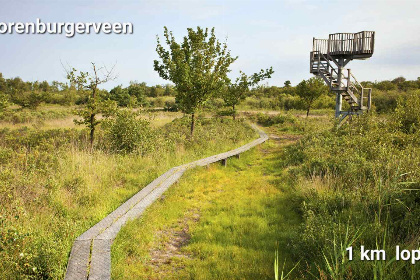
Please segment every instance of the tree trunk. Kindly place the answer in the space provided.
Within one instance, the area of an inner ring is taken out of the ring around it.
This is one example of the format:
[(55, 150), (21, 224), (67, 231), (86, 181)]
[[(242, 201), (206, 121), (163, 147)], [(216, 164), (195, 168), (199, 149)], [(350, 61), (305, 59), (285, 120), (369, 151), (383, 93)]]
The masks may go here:
[(191, 115), (192, 118), (191, 123), (191, 138), (193, 135), (195, 124), (195, 115), (193, 112)]
[(232, 105), (233, 113), (233, 120), (235, 120), (236, 119), (235, 106), (236, 105)]
[(93, 148), (94, 137), (95, 127), (95, 114), (91, 114), (90, 117), (90, 147), (92, 151)]

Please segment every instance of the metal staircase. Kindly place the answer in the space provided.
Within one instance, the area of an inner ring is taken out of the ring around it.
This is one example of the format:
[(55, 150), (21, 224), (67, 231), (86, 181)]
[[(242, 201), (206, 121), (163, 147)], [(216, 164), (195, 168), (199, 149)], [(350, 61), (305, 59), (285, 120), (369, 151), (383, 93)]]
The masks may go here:
[[(352, 59), (365, 59), (372, 56), (374, 43), (374, 32), (368, 31), (363, 31), (358, 33), (342, 33), (330, 34), (329, 39), (314, 39), (313, 44), (313, 50), (310, 54), (310, 73), (322, 78), (329, 87), (332, 92), (336, 93), (336, 117), (342, 119), (349, 115), (359, 114), (371, 109), (371, 88), (364, 88), (357, 80), (349, 69), (344, 68)], [(343, 98), (348, 104), (348, 110), (342, 110), (342, 102)]]

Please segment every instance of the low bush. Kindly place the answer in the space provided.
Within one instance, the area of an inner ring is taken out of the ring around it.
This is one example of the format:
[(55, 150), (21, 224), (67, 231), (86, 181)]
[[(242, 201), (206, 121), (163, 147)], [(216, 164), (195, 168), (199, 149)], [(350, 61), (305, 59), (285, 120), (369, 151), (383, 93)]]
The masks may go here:
[(224, 108), (226, 109), (217, 110), (215, 115), (218, 117), (233, 116), (235, 112), (235, 111), (232, 110), (234, 109), (228, 109)]
[(420, 104), (420, 91), (418, 91), (409, 93), (405, 99), (400, 98), (394, 116), (399, 128), (406, 133), (414, 133), (420, 130), (420, 110), (419, 112)]
[(418, 130), (412, 128), (417, 126), (417, 119), (413, 120), (413, 108), (418, 107), (415, 97), (409, 97), (412, 108), (406, 103), (399, 104), (396, 114), (399, 126), (395, 126), (395, 118), (385, 118), (381, 116), (365, 115), (355, 118), (349, 123), (343, 124), (340, 128), (319, 132), (311, 132), (297, 143), (286, 149), (283, 165), (288, 171), (292, 182), (304, 200), (300, 210), (304, 219), (300, 233), (293, 242), (293, 251), (297, 259), (312, 260), (308, 268), (301, 268), (301, 274), (317, 274), (319, 279), (376, 279), (375, 275), (388, 275), (386, 279), (417, 279), (420, 270), (409, 263), (388, 261), (393, 257), (381, 262), (363, 262), (356, 251), (355, 261), (349, 262), (345, 248), (351, 246), (357, 250), (362, 245), (370, 249), (384, 249), (389, 257), (395, 254), (395, 245), (407, 248), (418, 248), (418, 230), (420, 220), (417, 215), (420, 211), (420, 155), (419, 151), (420, 145)]
[(60, 108), (59, 110), (51, 109), (40, 110), (20, 109), (9, 109), (3, 110), (0, 114), (0, 121), (9, 122), (15, 124), (34, 122), (49, 120), (63, 118), (71, 115), (73, 111), (69, 108), (64, 109)]
[(43, 94), (40, 92), (35, 91), (32, 91), (28, 92), (23, 92), (20, 94), (13, 97), (13, 103), (19, 105), (23, 108), (28, 108), (35, 109), (44, 101), (43, 98)]
[(283, 124), (287, 122), (292, 123), (296, 122), (296, 118), (290, 115), (280, 115), (282, 114), (274, 115), (270, 115), (259, 113), (257, 116), (257, 122), (262, 125), (267, 127), (270, 126), (278, 124)]
[(259, 113), (256, 115), (250, 117), (259, 124), (266, 127), (273, 126), (275, 126), (279, 131), (300, 132), (304, 131), (304, 126), (302, 122), (297, 118), (290, 114), (280, 114), (272, 115)]
[(72, 244), (76, 237), (99, 221), (147, 184), (172, 167), (231, 149), (256, 137), (256, 133), (244, 122), (221, 119), (222, 120), (198, 118), (194, 139), (190, 138), (188, 117), (176, 120), (157, 129), (150, 128), (147, 121), (139, 119), (136, 114), (128, 110), (119, 112), (114, 118), (104, 121), (103, 125), (97, 132), (97, 142), (93, 150), (89, 149), (88, 130), (66, 129), (38, 130), (30, 128), (0, 130), (0, 279), (63, 279)]
[(114, 117), (105, 120), (102, 125), (104, 132), (105, 139), (104, 141), (110, 151), (121, 153), (138, 153), (142, 155), (145, 155), (153, 150), (153, 143), (156, 142), (155, 136), (151, 129), (148, 121), (143, 119), (138, 119), (138, 114), (130, 110), (119, 110)]
[(405, 96), (405, 93), (399, 92), (395, 90), (393, 91), (385, 91), (387, 92), (377, 90), (375, 89), (372, 94), (372, 103), (377, 113), (390, 113), (394, 112), (397, 106), (398, 97), (399, 98)]
[(178, 104), (174, 101), (170, 100), (165, 102), (164, 110), (167, 111), (171, 112), (175, 112), (179, 111), (179, 109)]

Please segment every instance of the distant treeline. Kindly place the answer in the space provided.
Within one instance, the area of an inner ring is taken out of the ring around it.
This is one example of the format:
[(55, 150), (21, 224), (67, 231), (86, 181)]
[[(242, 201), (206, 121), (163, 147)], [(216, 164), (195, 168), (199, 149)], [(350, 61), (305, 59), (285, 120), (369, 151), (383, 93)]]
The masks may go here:
[[(401, 76), (392, 80), (376, 81), (375, 82), (369, 81), (360, 82), (365, 88), (372, 88), (372, 101), (374, 110), (379, 113), (384, 113), (393, 112), (397, 106), (397, 102), (399, 98), (404, 99), (412, 92), (416, 94), (420, 94), (420, 76), (415, 80), (407, 80)], [(281, 109), (285, 110), (296, 109), (305, 109), (301, 99), (296, 94), (296, 87), (291, 85), (289, 81), (286, 81), (284, 87), (272, 86), (260, 86), (251, 90), (247, 99), (245, 100), (244, 105), (252, 108), (269, 109)], [(317, 109), (334, 108), (335, 100), (335, 94), (329, 93), (322, 96), (316, 100), (313, 108)]]
[[(392, 80), (376, 81), (375, 82), (369, 81), (365, 81), (360, 83), (365, 87), (375, 89), (381, 91), (393, 91), (391, 90), (405, 91), (417, 89), (420, 89), (420, 76), (415, 80), (407, 80), (401, 76)], [(273, 97), (277, 96), (281, 94), (294, 94), (295, 87), (291, 86), (290, 82), (286, 81), (284, 87), (272, 86), (269, 87), (265, 86), (260, 86), (256, 88), (252, 91), (252, 95), (254, 95), (257, 97)]]
[[(86, 95), (81, 92), (75, 85), (54, 81), (50, 83), (46, 81), (38, 82), (40, 81), (30, 82), (24, 81), (18, 77), (7, 79), (6, 80), (0, 72), (0, 102), (6, 102), (13, 103), (22, 107), (31, 108), (35, 108), (41, 103), (67, 105), (76, 105), (85, 103)], [(147, 105), (147, 97), (174, 96), (175, 92), (173, 85), (163, 85), (147, 86), (146, 83), (130, 82), (130, 86), (126, 87), (118, 86), (109, 91), (105, 90), (100, 90), (100, 95), (105, 99), (110, 99), (116, 101), (121, 106), (143, 106)]]
[[(25, 82), (20, 77), (5, 79), (0, 72), (0, 104), (10, 103), (29, 108), (35, 108), (41, 103), (67, 105), (77, 105), (86, 103), (86, 95), (80, 92), (75, 85), (54, 81), (50, 83), (46, 81)], [(153, 106), (164, 107), (170, 110), (177, 110), (176, 101), (168, 101), (158, 97), (176, 96), (176, 90), (172, 84), (148, 86), (145, 82), (131, 82), (128, 87), (118, 86), (109, 91), (105, 90), (99, 90), (102, 98), (116, 101), (119, 106), (126, 107), (142, 107)], [(242, 104), (245, 108), (254, 109), (270, 109), (277, 110), (306, 109), (303, 101), (296, 93), (296, 87), (292, 85), (290, 81), (286, 81), (283, 86), (257, 86), (246, 93), (246, 99)], [(387, 80), (376, 82), (366, 81), (362, 82), (362, 86), (373, 88), (373, 103), (377, 112), (390, 112), (396, 108), (398, 98), (404, 98), (409, 91), (415, 91), (420, 89), (420, 77), (415, 80), (407, 80), (403, 77), (399, 77), (392, 80)], [(335, 98), (334, 94), (328, 93), (317, 99), (313, 106), (314, 109), (334, 108)], [(213, 99), (208, 102), (206, 108), (219, 108), (224, 105), (222, 100)], [(158, 102), (150, 102), (151, 98), (159, 98)]]

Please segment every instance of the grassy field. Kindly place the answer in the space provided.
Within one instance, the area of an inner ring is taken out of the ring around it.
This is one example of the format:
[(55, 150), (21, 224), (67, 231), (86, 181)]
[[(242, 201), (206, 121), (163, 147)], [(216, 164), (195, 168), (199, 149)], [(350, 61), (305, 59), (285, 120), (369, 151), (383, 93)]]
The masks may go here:
[[(98, 131), (93, 151), (89, 148), (87, 130), (73, 124), (73, 107), (42, 106), (36, 110), (9, 108), (0, 120), (0, 260), (0, 279), (63, 279), (71, 244), (74, 239), (159, 175), (173, 166), (237, 147), (258, 136), (244, 123), (243, 118), (260, 125), (272, 137), (269, 142), (242, 155), (240, 159), (229, 159), (227, 168), (214, 164), (208, 169), (191, 170), (158, 201), (147, 210), (144, 216), (123, 228), (115, 241), (112, 251), (112, 279), (274, 279), (275, 251), (279, 252), (279, 272), (293, 269), (290, 279), (419, 279), (418, 266), (392, 259), (371, 262), (349, 261), (344, 248), (354, 246), (356, 259), (361, 257), (357, 250), (362, 244), (372, 249), (383, 249), (393, 256), (396, 245), (412, 250), (419, 248), (419, 208), (420, 116), (417, 109), (419, 101), (415, 96), (408, 101), (401, 100), (392, 113), (355, 117), (338, 128), (331, 110), (314, 110), (307, 119), (302, 111), (240, 110), (237, 122), (209, 111), (198, 115), (194, 138), (189, 138), (189, 119), (179, 112), (141, 111), (126, 122), (103, 123)], [(122, 140), (133, 142), (129, 150), (122, 150), (114, 143)], [(140, 131), (127, 138), (125, 131)], [(131, 110), (124, 110), (127, 117)]]
[(180, 183), (170, 189), (163, 199), (153, 205), (141, 219), (132, 222), (121, 231), (112, 248), (112, 279), (274, 279), (273, 265), (275, 250), (280, 251), (280, 261), (287, 260), (287, 268), (291, 266), (292, 258), (289, 253), (289, 237), (294, 235), (301, 221), (297, 211), (300, 201), (294, 194), (294, 190), (283, 182), (283, 170), (277, 168), (282, 147), (297, 136), (287, 135), (265, 144), (241, 155), (240, 159), (229, 159), (227, 168), (214, 163), (209, 169), (204, 168), (189, 172), (181, 179)]
[[(74, 113), (74, 111), (77, 107), (53, 105), (43, 105), (35, 110), (27, 109), (23, 109), (11, 106), (7, 111), (0, 114), (0, 129), (6, 128), (11, 129), (17, 129), (27, 127), (45, 130), (63, 128), (67, 128), (82, 129), (83, 127), (75, 124), (73, 119), (79, 119)], [(160, 127), (170, 122), (176, 118), (180, 118), (184, 115), (179, 112), (169, 112), (150, 110), (135, 110), (139, 112), (140, 117), (148, 120), (153, 127)], [(98, 119), (101, 119), (100, 114)]]
[[(0, 252), (0, 279), (63, 279), (71, 246), (75, 238), (100, 220), (162, 173), (171, 167), (217, 153), (229, 150), (257, 137), (256, 133), (243, 122), (234, 122), (230, 120), (214, 120), (198, 119), (193, 142), (189, 137), (188, 119), (178, 119), (172, 122), (144, 131), (149, 141), (145, 150), (143, 145), (140, 153), (116, 153), (107, 148), (107, 137), (105, 131), (98, 130), (97, 143), (93, 151), (88, 148), (87, 132), (83, 129), (39, 129), (28, 127), (0, 130), (0, 224), (1, 247)], [(173, 118), (173, 114), (168, 114), (167, 119)]]
[[(420, 147), (418, 126), (420, 118), (413, 116), (414, 102), (400, 104), (394, 114), (382, 115), (371, 114), (353, 118), (338, 129), (334, 119), (326, 114), (304, 119), (300, 114), (263, 114), (256, 112), (245, 113), (249, 118), (263, 126), (271, 136), (270, 142), (246, 154), (239, 160), (230, 160), (227, 168), (215, 165), (208, 169), (191, 171), (140, 219), (132, 222), (120, 232), (112, 248), (113, 278), (118, 279), (275, 279), (273, 265), (276, 248), (279, 253), (279, 271), (285, 273), (294, 268), (289, 279), (418, 279), (420, 270), (408, 261), (397, 261), (395, 257), (396, 246), (409, 250), (419, 249), (419, 178)], [(384, 250), (388, 256), (385, 260), (362, 261), (360, 251), (362, 245), (374, 250)], [(354, 247), (354, 259), (350, 262), (346, 247)]]

